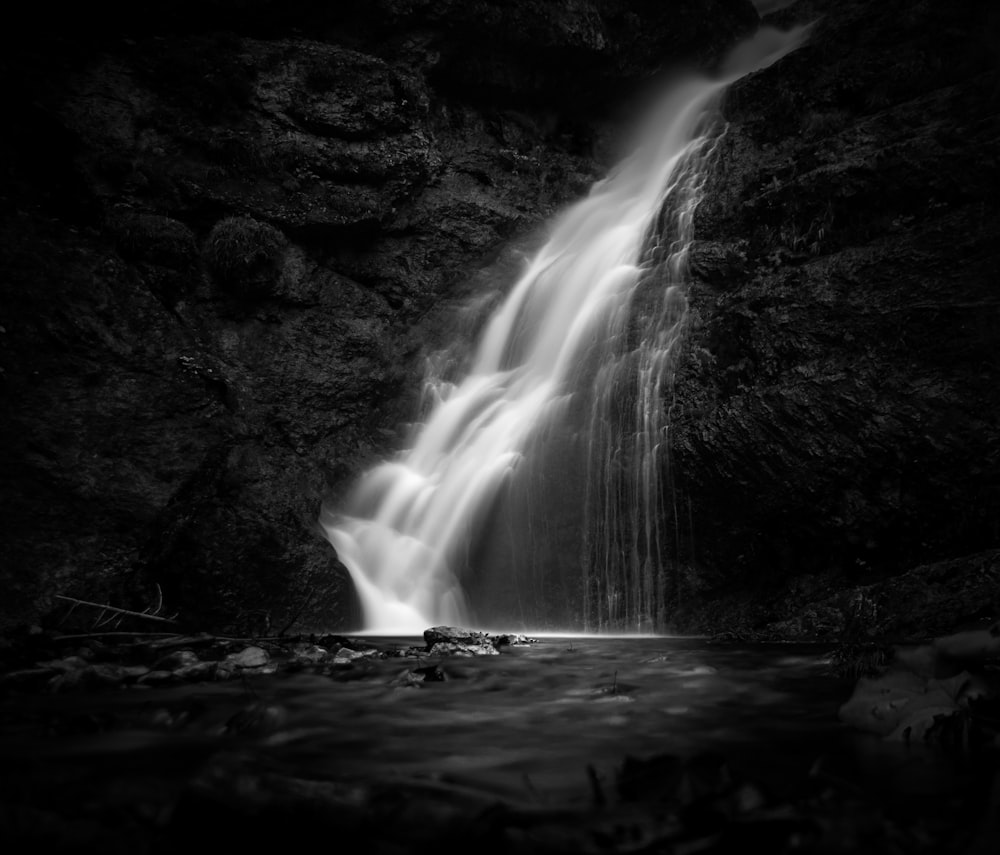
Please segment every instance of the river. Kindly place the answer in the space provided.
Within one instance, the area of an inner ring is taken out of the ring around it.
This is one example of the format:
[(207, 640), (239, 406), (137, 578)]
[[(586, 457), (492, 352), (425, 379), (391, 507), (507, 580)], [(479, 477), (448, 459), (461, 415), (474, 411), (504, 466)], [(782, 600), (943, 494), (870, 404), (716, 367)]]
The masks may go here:
[[(193, 845), (273, 845), (311, 830), (340, 839), (363, 833), (369, 843), (358, 851), (391, 852), (431, 851), (447, 843), (481, 843), (485, 834), (496, 852), (625, 852), (682, 840), (703, 842), (702, 849), (654, 850), (727, 852), (724, 832), (768, 829), (771, 851), (877, 851), (895, 833), (936, 844), (942, 828), (972, 828), (990, 773), (968, 757), (938, 748), (891, 743), (852, 730), (837, 719), (838, 706), (850, 696), (851, 680), (832, 674), (828, 647), (795, 644), (739, 645), (691, 638), (563, 636), (505, 648), (497, 656), (430, 657), (417, 638), (364, 637), (382, 653), (336, 667), (165, 687), (68, 694), (9, 694), (0, 700), (0, 748), (5, 816), (21, 816), (21, 830), (37, 849), (39, 829), (62, 829), (63, 851), (188, 852)], [(708, 819), (691, 827), (690, 805), (713, 805)], [(96, 829), (102, 834), (98, 848), (77, 845)], [(914, 846), (893, 851), (963, 851)]]

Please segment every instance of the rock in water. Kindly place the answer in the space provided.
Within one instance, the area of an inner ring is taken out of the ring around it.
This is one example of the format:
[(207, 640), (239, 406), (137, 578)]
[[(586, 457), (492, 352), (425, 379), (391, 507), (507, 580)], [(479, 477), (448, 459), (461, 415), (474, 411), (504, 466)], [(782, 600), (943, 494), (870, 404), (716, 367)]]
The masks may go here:
[(488, 643), (488, 635), (485, 633), (457, 627), (447, 626), (437, 626), (425, 630), (423, 634), (428, 651), (436, 644), (444, 642), (457, 644), (476, 645)]

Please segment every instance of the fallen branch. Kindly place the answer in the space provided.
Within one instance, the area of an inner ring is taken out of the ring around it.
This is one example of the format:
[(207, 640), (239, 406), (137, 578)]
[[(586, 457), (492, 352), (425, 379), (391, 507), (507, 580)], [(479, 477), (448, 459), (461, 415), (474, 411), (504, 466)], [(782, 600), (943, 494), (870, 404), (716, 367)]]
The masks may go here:
[(77, 605), (83, 605), (99, 609), (105, 612), (111, 612), (118, 615), (134, 617), (173, 624), (177, 623), (176, 619), (164, 617), (144, 612), (137, 612), (108, 605), (79, 599), (62, 595), (55, 595), (56, 599), (60, 599)]
[(118, 631), (103, 631), (101, 632), (91, 632), (75, 634), (66, 634), (53, 636), (54, 641), (76, 640), (109, 637), (150, 638), (157, 638), (172, 637), (177, 634), (173, 632), (140, 632)]

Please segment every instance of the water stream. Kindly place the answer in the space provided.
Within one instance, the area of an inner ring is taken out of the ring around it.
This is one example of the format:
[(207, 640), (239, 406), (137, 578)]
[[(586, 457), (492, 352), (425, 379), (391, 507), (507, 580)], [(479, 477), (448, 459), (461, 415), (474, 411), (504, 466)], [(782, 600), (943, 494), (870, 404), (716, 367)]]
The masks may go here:
[[(551, 224), (548, 237), (484, 329), (468, 374), (457, 384), (432, 379), (436, 402), (410, 448), (364, 475), (342, 510), (322, 516), (324, 530), (357, 587), (367, 631), (409, 634), (440, 623), (507, 629), (557, 626), (562, 629), (651, 631), (663, 628), (669, 588), (664, 477), (669, 426), (667, 420), (676, 350), (686, 315), (684, 291), (694, 212), (701, 198), (706, 162), (722, 132), (717, 102), (728, 83), (775, 62), (805, 40), (808, 26), (785, 32), (764, 28), (734, 51), (714, 78), (693, 75), (674, 81), (641, 125), (633, 153)], [(568, 577), (524, 577), (539, 544), (520, 537), (515, 548), (498, 544), (498, 520), (517, 532), (537, 525), (555, 505), (566, 507), (563, 539), (573, 544)], [(539, 472), (560, 455), (567, 476), (540, 490)]]
[[(269, 852), (312, 839), (383, 855), (464, 851), (545, 855), (656, 852), (714, 853), (773, 852), (969, 855), (997, 851), (988, 841), (997, 749), (888, 741), (853, 730), (837, 719), (837, 708), (850, 694), (850, 681), (830, 674), (829, 650), (820, 645), (727, 645), (699, 639), (601, 636), (552, 637), (472, 659), (430, 653), (416, 637), (375, 638), (367, 656), (357, 640), (322, 663), (290, 665), (287, 649), (273, 648), (275, 673), (244, 673), (240, 679), (184, 679), (116, 687), (90, 682), (90, 689), (25, 691), (8, 683), (0, 696), (0, 850), (5, 852), (112, 853)], [(980, 820), (985, 824), (979, 847), (968, 845)]]

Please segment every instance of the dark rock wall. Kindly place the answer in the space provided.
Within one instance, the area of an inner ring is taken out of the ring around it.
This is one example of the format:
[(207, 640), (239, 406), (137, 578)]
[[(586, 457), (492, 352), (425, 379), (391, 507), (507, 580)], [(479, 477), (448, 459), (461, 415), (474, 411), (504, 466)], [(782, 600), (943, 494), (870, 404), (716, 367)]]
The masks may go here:
[(267, 0), (178, 1), (150, 10), (139, 3), (35, 4), (4, 35), (0, 61), (7, 129), (1, 139), (0, 494), (3, 508), (0, 628), (59, 615), (57, 593), (139, 609), (159, 602), (189, 624), (245, 632), (349, 626), (356, 617), (350, 581), (314, 525), (323, 498), (336, 497), (362, 469), (396, 446), (415, 413), (424, 356), (451, 338), (452, 308), (475, 291), (487, 306), (520, 263), (510, 240), (528, 240), (545, 217), (586, 190), (614, 156), (613, 124), (627, 115), (623, 93), (638, 93), (666, 65), (709, 62), (758, 21), (751, 5), (740, 0), (541, 2), (271, 2)]
[[(919, 620), (886, 622), (887, 610), (920, 600), (929, 625), (993, 616), (1000, 608), (995, 549), (1000, 543), (1000, 158), (1000, 14), (992, 2), (900, 2), (800, 3), (777, 14), (782, 21), (818, 19), (810, 42), (772, 67), (732, 86), (722, 108), (728, 124), (697, 219), (691, 318), (671, 431), (673, 487), (680, 509), (677, 561), (685, 584), (676, 624), (685, 631), (762, 630), (774, 622), (781, 634), (835, 636), (849, 624), (849, 606), (811, 622), (800, 618), (807, 603), (894, 579), (895, 595), (881, 603), (880, 626), (914, 626)], [(979, 598), (966, 596), (944, 622), (921, 592), (927, 571), (912, 576), (910, 597), (900, 595), (910, 568), (938, 564), (962, 586), (977, 577)]]

